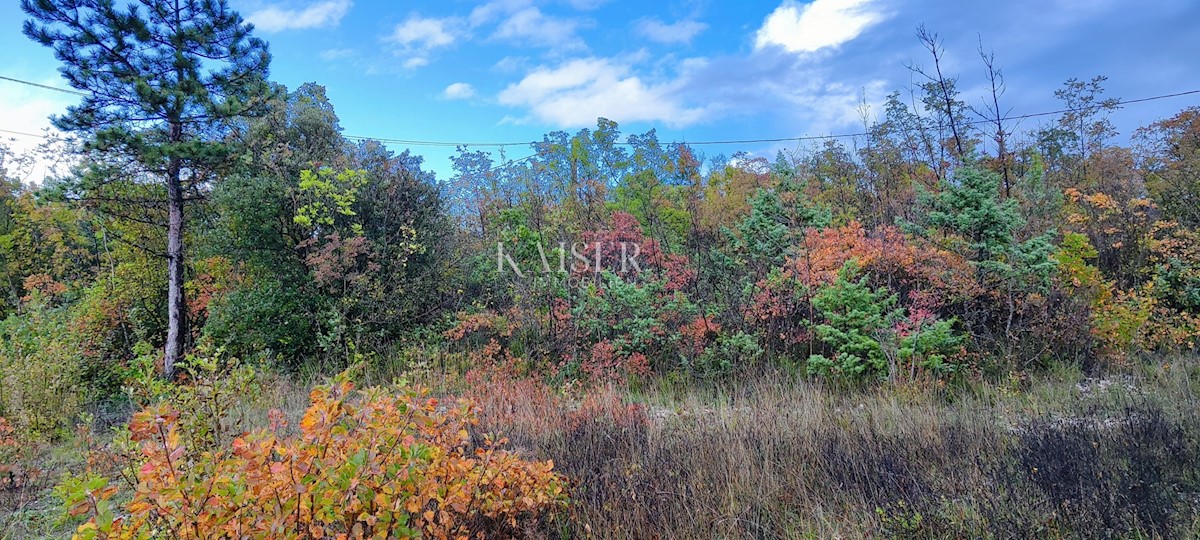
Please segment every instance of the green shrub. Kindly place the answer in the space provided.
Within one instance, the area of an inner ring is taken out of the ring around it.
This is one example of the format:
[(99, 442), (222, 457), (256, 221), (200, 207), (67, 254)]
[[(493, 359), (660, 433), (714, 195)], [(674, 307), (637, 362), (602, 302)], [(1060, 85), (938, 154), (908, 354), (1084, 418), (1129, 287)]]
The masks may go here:
[(931, 310), (915, 307), (908, 310), (897, 306), (897, 297), (885, 288), (873, 289), (868, 282), (869, 276), (857, 277), (857, 264), (852, 259), (843, 267), (834, 283), (819, 290), (811, 302), (825, 322), (814, 327), (815, 336), (832, 352), (832, 358), (816, 353), (809, 358), (808, 369), (810, 373), (893, 380), (914, 379), (920, 371), (939, 376), (955, 371), (956, 361), (965, 355), (966, 336), (954, 331), (955, 320), (940, 320)]
[(764, 352), (755, 335), (739, 331), (732, 334), (723, 334), (718, 336), (712, 346), (705, 348), (695, 363), (692, 369), (701, 374), (725, 374), (753, 364), (761, 357)]
[(225, 348), (232, 353), (248, 359), (251, 354), (276, 355), (281, 358), (300, 358), (316, 349), (314, 324), (308, 317), (316, 308), (314, 299), (305, 297), (302, 292), (289, 288), (273, 278), (263, 278), (244, 288), (235, 290), (217, 299), (211, 304), (203, 332), (204, 337)]
[(179, 432), (185, 443), (192, 448), (211, 449), (228, 442), (236, 435), (244, 430), (245, 420), (233, 417), (240, 405), (250, 403), (262, 392), (261, 375), (251, 366), (224, 355), (221, 349), (211, 350), (201, 347), (178, 364), (179, 381), (165, 381), (155, 367), (155, 360), (160, 358), (158, 351), (141, 342), (134, 349), (140, 354), (125, 373), (126, 385), (124, 390), (134, 403), (143, 408), (163, 404), (177, 410), (190, 412), (178, 420)]
[(14, 314), (0, 322), (0, 415), (9, 419), (21, 435), (34, 438), (51, 437), (70, 425), (71, 419), (80, 412), (82, 387), (82, 360), (81, 345), (70, 329), (70, 317), (65, 308), (53, 307), (38, 297), (25, 304), (24, 313)]
[(810, 357), (808, 370), (812, 373), (883, 377), (889, 373), (889, 362), (879, 338), (900, 316), (902, 310), (896, 309), (897, 297), (885, 290), (872, 289), (866, 276), (856, 280), (857, 263), (851, 260), (844, 265), (834, 283), (819, 290), (811, 302), (826, 322), (814, 327), (815, 335), (834, 352), (832, 358), (817, 353)]

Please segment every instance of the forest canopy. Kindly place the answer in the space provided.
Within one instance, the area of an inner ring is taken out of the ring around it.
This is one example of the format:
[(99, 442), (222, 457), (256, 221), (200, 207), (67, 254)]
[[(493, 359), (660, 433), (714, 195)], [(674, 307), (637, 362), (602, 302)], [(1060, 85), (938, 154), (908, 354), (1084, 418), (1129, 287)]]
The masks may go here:
[[(1021, 413), (1041, 407), (1030, 379), (1079, 372), (1085, 380), (1154, 369), (1169, 387), (1171, 358), (1194, 358), (1200, 343), (1200, 106), (1121, 133), (1109, 115), (1138, 104), (1107, 95), (1105, 76), (1067, 80), (1053, 92), (1062, 109), (1021, 128), (1004, 106), (1003, 76), (991, 55), (983, 55), (989, 95), (963, 95), (936, 34), (918, 29), (933, 63), (911, 69), (915, 85), (872, 108), (861, 134), (810, 138), (776, 155), (712, 155), (699, 145), (662, 140), (655, 130), (625, 135), (616, 122), (599, 117), (594, 128), (545, 133), (523, 159), (460, 145), (449, 177), (439, 178), (414, 151), (346, 135), (325, 86), (312, 82), (291, 88), (270, 80), (268, 47), (224, 1), (142, 1), (143, 9), (120, 10), (110, 1), (22, 0), (28, 37), (52, 49), (81, 101), (54, 120), (70, 152), (71, 170), (39, 183), (22, 183), (16, 170), (29, 159), (0, 144), (0, 492), (19, 491), (17, 463), (41, 445), (82, 444), (87, 459), (56, 488), (84, 538), (179, 538), (361, 535), (434, 538), (583, 533), (614, 505), (632, 504), (622, 489), (649, 468), (605, 469), (637, 448), (695, 497), (721, 489), (673, 459), (671, 445), (715, 456), (709, 432), (735, 433), (754, 464), (780, 458), (822, 485), (848, 485), (879, 530), (922, 530), (922, 522), (984, 524), (941, 531), (951, 537), (1024, 520), (1083, 535), (1134, 531), (1164, 538), (1195, 512), (1195, 470), (1170, 458), (1198, 453), (1185, 401), (1148, 399), (1124, 406), (1125, 419), (1085, 433), (1031, 420), (991, 432), (960, 418), (930, 420), (932, 437), (880, 434), (843, 411), (862, 401), (904, 420), (892, 407), (1020, 398)], [(672, 431), (687, 413), (636, 399), (714, 390), (719, 400), (800, 398), (755, 386), (763, 379), (801, 389), (846, 431), (807, 425), (804, 437), (771, 426), (787, 416)], [(999, 461), (963, 464), (1012, 481), (1010, 492), (972, 492), (974, 510), (1034, 488), (1048, 494), (1014, 506), (1039, 516), (937, 513), (954, 502), (925, 488), (925, 470), (904, 460), (927, 443), (949, 456), (972, 441), (995, 441)], [(1087, 484), (1070, 493), (1049, 474), (1076, 474), (1066, 464), (1035, 476), (1050, 454), (1085, 454), (1104, 480), (1164, 490), (1136, 500), (1082, 496), (1129, 487)], [(808, 452), (913, 482), (877, 487), (872, 479), (816, 466)], [(784, 512), (728, 519), (719, 500), (709, 521), (749, 535), (746, 522), (778, 525)], [(664, 527), (669, 521), (640, 502), (627, 515)], [(666, 480), (644, 478), (631, 492), (663, 499), (677, 494), (647, 489)], [(761, 506), (802, 504), (782, 479), (779, 498)], [(101, 425), (119, 427), (100, 446), (93, 438)], [(246, 423), (247, 410), (263, 413), (268, 425)], [(611, 535), (648, 535), (612, 524)], [(117, 497), (118, 478), (133, 489)]]

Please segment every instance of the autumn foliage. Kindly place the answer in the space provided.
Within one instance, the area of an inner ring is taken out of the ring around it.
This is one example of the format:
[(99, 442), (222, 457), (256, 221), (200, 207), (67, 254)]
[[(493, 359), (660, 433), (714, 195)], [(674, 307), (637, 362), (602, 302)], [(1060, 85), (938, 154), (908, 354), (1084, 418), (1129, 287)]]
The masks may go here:
[(918, 311), (935, 312), (979, 294), (980, 290), (974, 279), (974, 270), (964, 258), (924, 241), (906, 236), (894, 227), (886, 226), (869, 230), (856, 220), (844, 226), (808, 230), (796, 254), (787, 258), (780, 270), (762, 279), (756, 284), (752, 302), (744, 309), (747, 320), (774, 341), (787, 345), (810, 341), (817, 313), (811, 302), (821, 288), (831, 285), (848, 262), (878, 286), (884, 286), (898, 294), (901, 301)]
[(612, 385), (594, 386), (581, 396), (574, 396), (568, 391), (548, 385), (536, 374), (522, 374), (513, 362), (494, 364), (470, 370), (465, 377), (469, 387), (467, 395), (471, 402), (477, 404), (479, 422), (489, 431), (497, 431), (525, 443), (544, 442), (548, 440), (571, 440), (579, 429), (589, 426), (600, 425), (619, 429), (638, 430), (646, 428), (649, 422), (646, 409), (643, 405), (629, 402), (619, 387)]
[(311, 403), (295, 433), (290, 433), (280, 413), (272, 413), (271, 428), (244, 434), (222, 449), (201, 452), (183, 445), (178, 423), (180, 412), (161, 405), (137, 413), (129, 424), (133, 440), (141, 446), (141, 460), (132, 497), (119, 511), (113, 501), (118, 489), (99, 478), (78, 479), (65, 483), (65, 497), (72, 514), (91, 516), (78, 530), (76, 538), (150, 538), (165, 535), (174, 538), (463, 538), (516, 536), (529, 525), (561, 508), (565, 501), (565, 480), (553, 471), (553, 462), (527, 461), (502, 448), (506, 440), (476, 434), (474, 408), (469, 402), (441, 403), (419, 388), (370, 388), (358, 391), (344, 378), (311, 391)]
[(14, 483), (11, 460), (15, 457), (19, 444), (15, 439), (14, 430), (6, 418), (0, 417), (0, 490), (9, 488)]

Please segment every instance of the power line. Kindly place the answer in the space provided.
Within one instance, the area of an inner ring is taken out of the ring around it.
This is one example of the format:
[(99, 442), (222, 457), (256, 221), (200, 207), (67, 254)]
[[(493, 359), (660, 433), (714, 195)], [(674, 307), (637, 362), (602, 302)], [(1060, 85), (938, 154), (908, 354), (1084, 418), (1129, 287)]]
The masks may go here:
[(485, 174), (489, 174), (497, 171), (504, 168), (513, 166), (521, 163), (526, 162), (538, 156), (538, 154), (533, 154), (517, 160), (510, 160), (495, 166), (487, 171)]
[[(523, 142), (519, 143), (470, 143), (427, 141), (383, 138), (351, 135), (344, 135), (344, 138), (352, 140), (373, 140), (377, 142), (412, 146), (436, 146), (455, 147), (460, 146), (483, 147), (497, 147), (523, 145), (532, 144)], [(0, 75), (0, 80), (21, 84), (42, 89), (86, 97), (90, 93), (48, 85)], [(2, 132), (28, 136), (38, 136), (33, 134), (17, 132), (9, 130), (0, 130)]]
[[(370, 140), (386, 144), (393, 144), (406, 146), (455, 147), (482, 147), (503, 148), (509, 146), (528, 146), (540, 144), (544, 141), (476, 142), (432, 141), (374, 137), (357, 135), (342, 135), (346, 139), (359, 141)], [(870, 131), (864, 132), (822, 135), (807, 135), (792, 137), (749, 139), (699, 141), (668, 143), (694, 146), (752, 144), (816, 141), (860, 137), (870, 135)], [(1127, 100), (1117, 100), (1115, 105), (1119, 106), (1197, 94), (1200, 94), (1200, 89)], [(46, 85), (4, 76), (0, 76), (0, 80), (4, 80), (49, 90), (83, 96), (89, 95), (83, 92)], [(1078, 110), (1071, 108), (1005, 117), (1000, 120), (1006, 122), (1066, 113)], [(970, 126), (993, 123), (996, 119), (982, 119), (963, 122), (959, 125)], [(1, 132), (30, 136), (36, 135), (0, 129)], [(613, 144), (628, 146), (634, 143), (618, 141)], [(513, 163), (527, 160), (529, 157)]]
[(365, 141), (369, 140), (383, 143), (410, 146), (456, 147), (460, 146), (469, 147), (493, 147), (524, 146), (537, 143), (533, 142), (462, 142), (440, 141), (428, 141), (401, 139), (385, 138), (355, 135), (343, 135), (344, 138), (351, 140)]
[(23, 132), (4, 129), (0, 129), (0, 132), (5, 133), (24, 136), (39, 138), (47, 138), (47, 136), (43, 134), (35, 134)]
[[(868, 136), (871, 132), (858, 132), (826, 135), (809, 135), (793, 137), (753, 139), (696, 141), (669, 144), (684, 144), (690, 146), (717, 145), (752, 144), (811, 141), (816, 140), (828, 140)], [(543, 141), (509, 142), (469, 142), (427, 141), (377, 138), (362, 136), (345, 136), (346, 138), (356, 140), (373, 140), (383, 143), (420, 146), (467, 147), (490, 147), (525, 146), (539, 144)], [(1148, 97), (1116, 101), (1117, 106), (1139, 103), (1196, 94), (1200, 94), (1200, 89)], [(1078, 109), (1062, 109), (1057, 110), (1005, 117), (1001, 120), (1007, 122), (1072, 112)], [(969, 126), (994, 123), (994, 119), (981, 119), (960, 123)], [(628, 142), (620, 141), (613, 143), (619, 145), (632, 145)]]
[(3, 80), (26, 85), (43, 89), (81, 96), (86, 96), (89, 94), (84, 92), (52, 86), (42, 84), (4, 76), (0, 75), (0, 80)]
[[(870, 135), (870, 132), (851, 133), (830, 135), (814, 135), (784, 138), (753, 139), (720, 141), (700, 141), (685, 143), (690, 146), (707, 145), (744, 144), (786, 142), (798, 142), (814, 140), (823, 140), (858, 137)], [(1196, 94), (1200, 93), (1200, 89), (1129, 100), (1119, 100), (1114, 104), (1118, 106)], [(1000, 120), (1007, 122), (1025, 119), (1066, 113), (1080, 110), (1067, 108), (1058, 110), (1004, 117)], [(959, 124), (969, 126), (994, 123), (995, 119), (982, 119), (963, 122)]]

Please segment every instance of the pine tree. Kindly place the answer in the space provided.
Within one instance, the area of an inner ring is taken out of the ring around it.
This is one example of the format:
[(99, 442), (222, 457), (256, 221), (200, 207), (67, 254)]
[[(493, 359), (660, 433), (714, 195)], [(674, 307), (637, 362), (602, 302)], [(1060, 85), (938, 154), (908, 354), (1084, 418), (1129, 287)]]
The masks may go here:
[(811, 301), (826, 322), (814, 327), (815, 334), (835, 353), (833, 358), (813, 354), (809, 359), (808, 370), (812, 373), (837, 373), (856, 376), (874, 375), (881, 378), (889, 375), (888, 357), (880, 340), (882, 334), (892, 333), (891, 325), (904, 314), (897, 306), (897, 296), (884, 289), (873, 289), (866, 274), (860, 277), (856, 261), (852, 259), (846, 262), (834, 283), (821, 289)]
[(971, 165), (956, 169), (951, 182), (944, 183), (940, 192), (935, 195), (922, 197), (924, 205), (928, 208), (927, 221), (929, 225), (946, 229), (962, 236), (968, 242), (972, 261), (985, 266), (1002, 259), (1014, 244), (1014, 232), (1024, 224), (1014, 200), (1001, 201), (999, 192), (1000, 176), (992, 171)]
[(31, 17), (22, 28), (28, 37), (52, 49), (63, 64), (60, 71), (71, 86), (87, 93), (80, 104), (53, 120), (58, 129), (84, 134), (86, 150), (129, 158), (165, 187), (168, 275), (168, 329), (165, 348), (164, 375), (170, 378), (189, 336), (184, 295), (185, 254), (184, 239), (185, 204), (194, 188), (206, 180), (230, 152), (219, 140), (220, 129), (234, 119), (255, 114), (271, 92), (265, 81), (270, 58), (265, 42), (251, 36), (252, 28), (222, 0), (139, 0), (120, 6), (113, 0), (22, 0), (21, 7)]
[(760, 189), (750, 198), (750, 213), (736, 225), (740, 234), (735, 238), (736, 245), (756, 267), (774, 267), (782, 264), (789, 249), (789, 232), (783, 207), (777, 194), (772, 190)]

